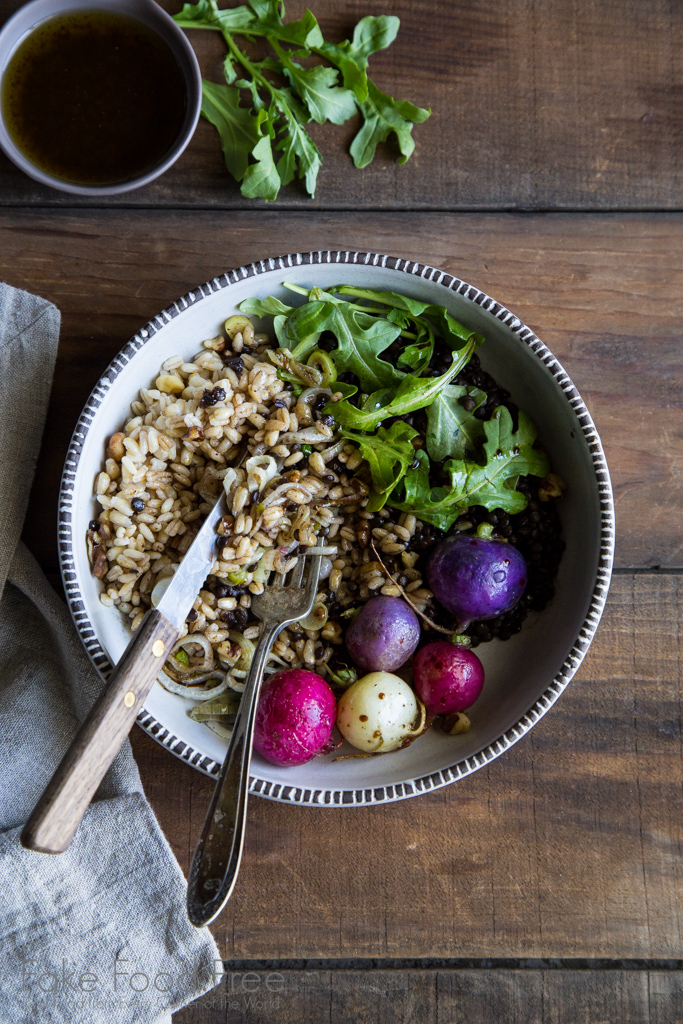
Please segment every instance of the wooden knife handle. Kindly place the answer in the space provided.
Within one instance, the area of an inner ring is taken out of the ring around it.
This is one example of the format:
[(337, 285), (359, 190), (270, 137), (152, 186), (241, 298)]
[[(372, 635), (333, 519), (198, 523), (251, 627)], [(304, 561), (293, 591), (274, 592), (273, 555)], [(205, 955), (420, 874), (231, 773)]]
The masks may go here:
[(61, 853), (67, 849), (83, 816), (108, 768), (131, 730), (136, 718), (178, 635), (178, 629), (156, 610), (151, 610), (141, 624), (116, 667), (107, 686), (91, 710), (37, 803), (21, 834), (21, 843), (26, 848), (45, 853)]

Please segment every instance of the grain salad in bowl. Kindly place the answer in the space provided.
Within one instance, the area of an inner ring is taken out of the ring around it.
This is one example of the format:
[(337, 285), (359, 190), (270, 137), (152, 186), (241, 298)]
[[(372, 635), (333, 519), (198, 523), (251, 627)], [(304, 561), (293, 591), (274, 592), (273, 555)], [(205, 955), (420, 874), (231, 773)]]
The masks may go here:
[[(557, 505), (565, 489), (529, 416), (481, 365), (477, 351), (485, 337), (456, 319), (446, 307), (397, 292), (344, 284), (310, 288), (289, 284), (292, 304), (272, 295), (248, 298), (229, 314), (221, 333), (199, 342), (194, 356), (169, 355), (131, 404), (131, 415), (107, 440), (105, 459), (94, 486), (100, 514), (88, 524), (87, 545), (91, 571), (100, 584), (100, 604), (118, 610), (133, 631), (158, 601), (214, 502), (224, 493), (228, 504), (218, 529), (216, 560), (164, 667), (161, 685), (172, 694), (192, 700), (188, 716), (228, 740), (260, 627), (251, 610), (251, 599), (308, 551), (324, 556), (319, 591), (311, 614), (281, 633), (271, 650), (255, 743), (262, 755), (277, 765), (302, 764), (320, 751), (310, 748), (303, 760), (290, 759), (298, 722), (316, 712), (310, 676), (316, 676), (319, 701), (337, 700), (337, 727), (357, 756), (397, 751), (439, 724), (443, 733), (461, 735), (471, 728), (466, 712), (483, 691), (485, 672), (475, 648), (492, 640), (508, 640), (551, 600), (564, 545)], [(306, 711), (297, 706), (297, 693), (306, 693)]]

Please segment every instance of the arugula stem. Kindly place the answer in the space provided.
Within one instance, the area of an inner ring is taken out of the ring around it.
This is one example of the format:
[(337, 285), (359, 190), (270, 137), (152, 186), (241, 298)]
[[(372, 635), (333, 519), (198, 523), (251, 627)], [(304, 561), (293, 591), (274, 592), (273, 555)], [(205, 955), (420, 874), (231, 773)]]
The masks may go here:
[(274, 35), (268, 35), (268, 41), (282, 62), (284, 66), (294, 73), (296, 73), (296, 68), (291, 59), (290, 53), (282, 48)]
[(230, 32), (221, 26), (221, 32), (231, 54), (251, 76), (254, 80), (269, 92), (273, 100), (277, 100), (282, 102), (279, 92), (265, 76), (260, 73), (234, 41)]

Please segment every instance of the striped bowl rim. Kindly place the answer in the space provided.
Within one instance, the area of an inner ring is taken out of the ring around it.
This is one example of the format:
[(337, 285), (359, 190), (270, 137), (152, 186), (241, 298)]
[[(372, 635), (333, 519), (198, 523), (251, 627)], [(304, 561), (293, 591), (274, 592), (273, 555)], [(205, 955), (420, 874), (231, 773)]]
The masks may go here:
[[(614, 511), (611, 482), (601, 441), (587, 408), (573, 382), (555, 356), (527, 325), (501, 304), (469, 283), (428, 265), (398, 257), (358, 251), (319, 250), (264, 259), (229, 271), (191, 290), (153, 318), (128, 341), (106, 369), (91, 394), (76, 425), (66, 456), (59, 497), (58, 536), (60, 565), (69, 607), (80, 637), (93, 664), (106, 677), (113, 668), (90, 621), (77, 576), (73, 555), (74, 545), (80, 542), (72, 533), (72, 507), (76, 475), (84, 442), (102, 400), (123, 368), (147, 341), (172, 319), (206, 297), (247, 278), (296, 266), (338, 263), (377, 266), (432, 281), (472, 301), (502, 322), (545, 364), (575, 414), (591, 456), (598, 489), (601, 513), (599, 558), (594, 588), (587, 614), (567, 658), (542, 695), (512, 727), (479, 752), (439, 771), (397, 784), (352, 790), (305, 788), (251, 778), (248, 792), (277, 801), (315, 806), (353, 806), (385, 803), (426, 793), (462, 779), (502, 754), (521, 739), (557, 701), (583, 660), (602, 616), (611, 578), (615, 536)], [(188, 745), (143, 709), (137, 716), (137, 724), (174, 755), (209, 776), (216, 777), (221, 764)]]

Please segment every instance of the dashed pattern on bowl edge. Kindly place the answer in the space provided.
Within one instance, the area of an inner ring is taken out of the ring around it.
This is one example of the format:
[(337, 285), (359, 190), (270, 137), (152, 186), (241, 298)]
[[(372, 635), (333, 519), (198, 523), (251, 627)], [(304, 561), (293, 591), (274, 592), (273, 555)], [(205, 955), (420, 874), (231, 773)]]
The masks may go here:
[[(452, 766), (422, 777), (391, 785), (350, 790), (304, 788), (251, 777), (249, 789), (250, 793), (278, 801), (318, 806), (361, 805), (384, 803), (419, 795), (460, 780), (502, 754), (527, 733), (559, 698), (579, 667), (594, 636), (605, 606), (611, 575), (615, 536), (613, 498), (609, 473), (600, 438), (582, 398), (564, 368), (536, 334), (505, 307), (472, 285), (433, 267), (401, 258), (364, 252), (321, 250), (270, 258), (240, 267), (193, 289), (147, 323), (117, 354), (94, 388), (75, 427), (66, 458), (59, 496), (59, 552), (63, 581), (71, 614), (92, 663), (106, 677), (113, 668), (89, 619), (75, 569), (73, 546), (81, 541), (72, 534), (72, 506), (77, 470), (84, 441), (104, 396), (122, 369), (148, 340), (174, 318), (208, 296), (248, 278), (301, 265), (356, 264), (386, 268), (432, 281), (470, 300), (505, 324), (547, 367), (573, 410), (591, 455), (598, 488), (601, 517), (600, 550), (596, 580), (588, 612), (566, 660), (545, 691), (515, 725), (482, 750)], [(144, 709), (137, 715), (137, 723), (152, 737), (178, 757), (207, 775), (216, 777), (221, 765), (177, 737)]]

